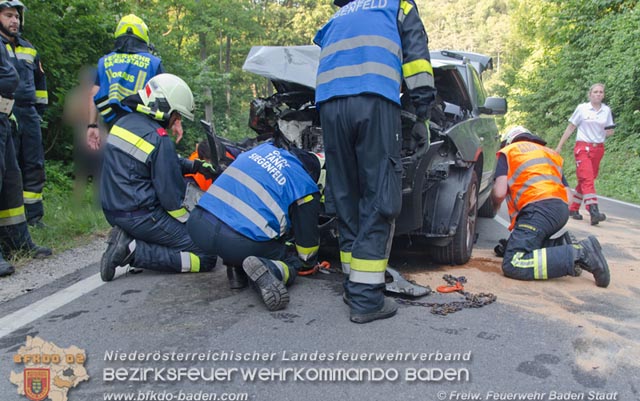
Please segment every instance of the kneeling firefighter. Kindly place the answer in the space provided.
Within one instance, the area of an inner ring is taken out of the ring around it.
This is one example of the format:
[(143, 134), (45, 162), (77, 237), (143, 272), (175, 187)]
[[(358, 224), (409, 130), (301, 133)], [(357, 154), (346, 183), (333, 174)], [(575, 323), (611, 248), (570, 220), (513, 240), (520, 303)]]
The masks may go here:
[[(195, 243), (210, 255), (219, 255), (227, 266), (231, 288), (243, 288), (250, 280), (270, 311), (285, 308), (289, 301), (289, 295), (285, 286), (293, 283), (299, 269), (316, 265), (320, 237), (318, 226), (320, 207), (320, 195), (317, 183), (321, 168), (320, 159), (315, 154), (294, 148), (287, 150), (267, 142), (243, 153), (217, 178), (202, 197), (187, 224), (188, 231)], [(295, 239), (295, 251), (287, 242), (293, 232)]]
[(610, 282), (610, 274), (608, 265), (602, 253), (599, 241), (593, 235), (578, 243), (553, 246), (549, 246), (552, 235), (560, 230), (568, 222), (570, 191), (562, 170), (563, 158), (556, 152), (546, 147), (546, 141), (521, 126), (516, 126), (503, 135), (501, 147), (497, 154), (496, 177), (491, 196), (497, 209), (506, 197), (511, 220), (510, 229), (511, 233), (504, 250), (504, 257), (502, 266), (505, 276), (521, 280), (544, 280), (557, 277), (580, 275), (579, 267), (593, 274), (597, 287), (607, 287)]
[(194, 120), (194, 100), (191, 90), (183, 80), (173, 74), (160, 74), (151, 79), (139, 93), (123, 100), (134, 112), (124, 116), (117, 121), (110, 131), (105, 151), (101, 185), (101, 203), (106, 218), (113, 227), (108, 241), (109, 245), (102, 258), (101, 265), (101, 276), (104, 281), (112, 281), (117, 266), (129, 265), (145, 269), (172, 272), (191, 272), (210, 271), (216, 264), (216, 255), (207, 255), (191, 241), (184, 225), (190, 215), (182, 205), (186, 189), (183, 174), (198, 172), (212, 177), (215, 172), (211, 166), (199, 160), (188, 160), (177, 157), (174, 143), (165, 131), (179, 127), (182, 117)]

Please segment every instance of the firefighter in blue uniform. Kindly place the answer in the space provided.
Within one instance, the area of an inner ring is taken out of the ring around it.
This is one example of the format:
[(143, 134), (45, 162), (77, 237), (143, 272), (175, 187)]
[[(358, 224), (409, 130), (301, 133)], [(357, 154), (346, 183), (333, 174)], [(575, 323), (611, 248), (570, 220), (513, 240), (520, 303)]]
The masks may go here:
[[(91, 106), (89, 110), (89, 124), (87, 128), (87, 142), (91, 149), (98, 149), (101, 143), (98, 127), (98, 112), (110, 127), (121, 117), (132, 111), (128, 106), (122, 104), (122, 100), (127, 97), (138, 93), (152, 77), (164, 72), (161, 59), (151, 54), (148, 27), (141, 18), (131, 14), (123, 17), (116, 28), (114, 35), (116, 40), (114, 50), (100, 59), (98, 63), (96, 78), (91, 95)], [(180, 124), (175, 127), (180, 139), (182, 135), (182, 128)]]
[[(14, 267), (5, 260), (3, 256), (8, 256), (11, 252), (19, 250), (27, 251), (32, 257), (41, 258), (51, 255), (51, 249), (37, 246), (32, 242), (27, 226), (23, 203), (21, 177), (13, 143), (11, 123), (9, 119), (14, 103), (13, 96), (19, 82), (19, 75), (9, 59), (9, 54), (4, 46), (0, 46), (0, 277), (10, 275), (15, 271)], [(0, 20), (20, 19), (18, 14), (11, 8), (1, 8), (0, 13)]]
[(134, 267), (167, 272), (198, 272), (209, 271), (215, 266), (216, 256), (206, 256), (191, 240), (184, 225), (190, 215), (182, 204), (186, 189), (183, 174), (197, 172), (210, 176), (214, 174), (213, 167), (201, 161), (182, 159), (177, 156), (174, 144), (165, 129), (173, 130), (183, 117), (193, 120), (194, 100), (191, 90), (183, 80), (173, 74), (160, 74), (151, 79), (138, 95), (128, 97), (124, 103), (134, 111), (120, 118), (111, 129), (106, 143), (101, 183), (101, 203), (106, 218), (113, 227), (108, 240), (109, 245), (101, 260), (101, 276), (104, 281), (110, 281), (114, 278), (116, 267), (129, 264)]
[[(247, 277), (261, 296), (268, 309), (273, 311), (285, 308), (289, 301), (289, 295), (285, 286), (292, 285), (299, 269), (316, 265), (319, 242), (318, 220), (320, 209), (320, 195), (317, 183), (321, 168), (319, 159), (316, 155), (296, 148), (284, 149), (267, 142), (241, 154), (213, 183), (202, 197), (192, 213), (187, 225), (189, 233), (195, 243), (209, 254), (221, 256), (227, 267), (231, 288), (241, 288), (247, 285)], [(286, 243), (292, 233), (295, 238), (295, 251)]]
[(16, 154), (22, 174), (23, 195), (27, 220), (29, 225), (37, 227), (43, 227), (42, 218), (44, 214), (43, 201), (43, 190), (45, 182), (44, 153), (42, 141), (41, 122), (48, 100), (45, 77), (37, 50), (28, 41), (21, 37), (21, 33), (24, 26), (24, 18), (25, 6), (18, 0), (0, 1), (0, 10), (6, 10), (18, 18), (3, 18), (0, 25), (0, 36), (20, 77), (20, 83), (15, 92), (15, 101), (13, 111), (18, 123), (18, 129), (14, 139)]
[(327, 164), (327, 187), (331, 189), (336, 205), (342, 267), (348, 278), (345, 283), (344, 301), (351, 307), (350, 321), (362, 323), (393, 316), (397, 310), (397, 305), (384, 297), (385, 273), (393, 235), (395, 220), (401, 209), (401, 147), (400, 92), (403, 78), (418, 117), (411, 134), (423, 145), (428, 142), (428, 123), (430, 107), (435, 98), (434, 78), (427, 44), (428, 39), (414, 2), (410, 0), (373, 1), (365, 0), (335, 0), (334, 4), (341, 7), (317, 33), (313, 41), (322, 48), (316, 84), (316, 99), (323, 131)]

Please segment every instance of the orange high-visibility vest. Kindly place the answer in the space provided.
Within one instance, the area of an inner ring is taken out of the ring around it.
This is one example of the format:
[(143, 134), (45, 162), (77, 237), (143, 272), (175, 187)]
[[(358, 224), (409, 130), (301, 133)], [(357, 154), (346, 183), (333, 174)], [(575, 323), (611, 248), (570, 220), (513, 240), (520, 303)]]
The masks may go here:
[[(212, 179), (208, 179), (203, 175), (200, 173), (196, 173), (192, 174), (186, 174), (183, 176), (193, 178), (197, 184), (203, 191), (207, 191), (213, 181)], [(198, 159), (198, 153), (199, 152), (195, 151), (190, 155), (189, 160), (193, 160)]]
[(558, 153), (544, 146), (529, 141), (520, 141), (505, 147), (498, 152), (506, 156), (508, 167), (508, 185), (507, 202), (511, 223), (509, 230), (513, 229), (519, 211), (532, 202), (554, 198), (560, 199), (568, 204), (567, 192), (562, 181), (563, 173), (562, 167), (563, 159)]

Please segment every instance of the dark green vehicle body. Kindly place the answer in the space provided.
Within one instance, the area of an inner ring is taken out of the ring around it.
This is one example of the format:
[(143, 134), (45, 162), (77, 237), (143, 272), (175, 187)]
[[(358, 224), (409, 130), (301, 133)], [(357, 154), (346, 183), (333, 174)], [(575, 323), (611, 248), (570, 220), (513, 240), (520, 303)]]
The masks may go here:
[(396, 224), (396, 236), (405, 235), (425, 239), (421, 243), (427, 246), (427, 253), (436, 263), (451, 264), (464, 264), (469, 260), (476, 237), (476, 220), (479, 215), (494, 217), (494, 212), (490, 197), (495, 165), (495, 155), (499, 147), (499, 132), (493, 115), (506, 114), (507, 105), (505, 99), (487, 97), (479, 74), (491, 66), (491, 58), (477, 54), (443, 51), (438, 51), (431, 54), (439, 100), (444, 106), (444, 116), (431, 127), (431, 145), (427, 154), (416, 162), (410, 157), (403, 158), (405, 174), (403, 178), (403, 208)]

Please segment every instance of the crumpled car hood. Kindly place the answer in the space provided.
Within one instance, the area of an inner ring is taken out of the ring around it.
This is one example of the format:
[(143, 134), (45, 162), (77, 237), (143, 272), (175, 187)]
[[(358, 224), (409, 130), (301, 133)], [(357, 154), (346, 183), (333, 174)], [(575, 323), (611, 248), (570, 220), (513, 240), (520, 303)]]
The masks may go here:
[(280, 82), (288, 82), (298, 84), (311, 89), (315, 89), (316, 83), (316, 75), (319, 63), (320, 49), (317, 45), (310, 45), (306, 46), (253, 46), (242, 67), (243, 70), (249, 72)]

